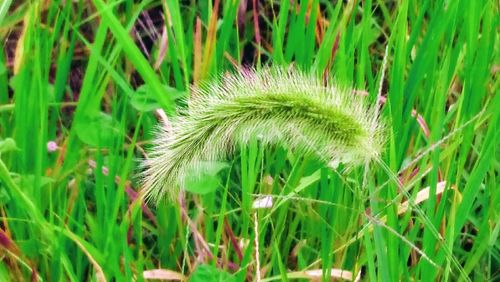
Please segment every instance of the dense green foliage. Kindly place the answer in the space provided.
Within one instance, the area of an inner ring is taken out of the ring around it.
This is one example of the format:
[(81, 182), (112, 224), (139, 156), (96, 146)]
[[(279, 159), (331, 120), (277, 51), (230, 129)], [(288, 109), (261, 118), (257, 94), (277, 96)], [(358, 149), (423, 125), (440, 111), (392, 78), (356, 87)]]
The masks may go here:
[[(499, 39), (500, 9), (497, 0), (322, 1), (318, 0), (276, 1), (217, 1), (133, 0), (21, 1), (4, 0), (0, 2), (0, 184), (0, 280), (97, 281), (130, 281), (153, 277), (169, 279), (256, 281), (339, 278), (371, 281), (500, 280), (500, 150)], [(259, 69), (266, 65), (296, 68), (326, 80), (333, 78), (340, 87), (352, 89), (370, 105), (380, 104), (380, 116), (387, 124), (387, 135), (380, 161), (362, 167), (329, 166), (309, 152), (290, 150), (284, 146), (266, 146), (251, 137), (226, 163), (207, 162), (187, 181), (178, 201), (164, 202), (155, 207), (144, 205), (140, 196), (140, 163), (148, 154), (158, 124), (174, 123), (196, 97), (189, 87), (217, 75), (225, 75), (244, 65)], [(253, 209), (254, 200), (272, 195), (272, 207)]]

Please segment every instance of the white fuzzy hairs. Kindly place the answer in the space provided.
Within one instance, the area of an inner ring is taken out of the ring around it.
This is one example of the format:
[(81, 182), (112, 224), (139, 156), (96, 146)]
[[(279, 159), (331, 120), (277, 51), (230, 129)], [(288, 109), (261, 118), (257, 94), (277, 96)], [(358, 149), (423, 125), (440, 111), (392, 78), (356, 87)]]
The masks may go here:
[(331, 82), (325, 84), (321, 78), (294, 69), (264, 68), (258, 71), (245, 69), (233, 74), (221, 77), (219, 82), (205, 83), (192, 89), (187, 111), (174, 119), (170, 130), (160, 126), (148, 159), (143, 162), (144, 170), (142, 175), (143, 193), (147, 201), (157, 202), (165, 198), (173, 198), (183, 186), (183, 179), (188, 169), (196, 169), (201, 162), (228, 159), (239, 145), (246, 144), (251, 138), (256, 138), (265, 145), (279, 144), (289, 149), (314, 154), (329, 164), (343, 163), (349, 166), (357, 165), (378, 157), (383, 145), (383, 125), (378, 116), (374, 106), (369, 106), (365, 100), (347, 89), (338, 88)]

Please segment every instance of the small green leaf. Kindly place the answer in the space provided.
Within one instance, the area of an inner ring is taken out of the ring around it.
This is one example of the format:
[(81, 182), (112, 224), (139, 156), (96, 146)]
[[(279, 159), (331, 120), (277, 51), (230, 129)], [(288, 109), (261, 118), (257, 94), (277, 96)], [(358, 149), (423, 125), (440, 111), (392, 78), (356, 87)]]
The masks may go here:
[[(35, 176), (31, 174), (27, 175), (21, 175), (17, 178), (14, 179), (15, 183), (21, 188), (26, 187), (34, 187), (35, 183)], [(34, 188), (39, 189), (45, 186), (54, 182), (54, 179), (49, 177), (44, 176), (40, 176), (39, 183), (37, 183), (38, 185)]]
[[(139, 111), (146, 112), (161, 108), (160, 104), (155, 96), (151, 90), (150, 92), (148, 85), (143, 85), (139, 87), (131, 98), (130, 103), (135, 109)], [(171, 100), (176, 100), (186, 95), (185, 91), (180, 91), (174, 88), (164, 85), (165, 90), (164, 95), (170, 96)]]
[(119, 124), (113, 120), (111, 116), (102, 112), (91, 116), (87, 116), (77, 122), (76, 122), (75, 126), (77, 135), (81, 140), (83, 142), (89, 145), (97, 147), (112, 143), (114, 138), (118, 135), (122, 135), (123, 131), (119, 128)]
[(204, 195), (210, 193), (214, 191), (218, 188), (220, 184), (220, 180), (218, 174), (223, 170), (229, 168), (229, 164), (225, 162), (215, 161), (206, 161), (198, 164), (198, 166), (196, 169), (192, 168), (188, 169), (184, 180), (185, 190), (192, 193)]
[(219, 282), (225, 281), (229, 282), (236, 281), (234, 277), (230, 274), (211, 265), (199, 265), (192, 274), (189, 280), (191, 282)]
[(148, 90), (148, 89), (147, 85), (142, 85), (137, 89), (135, 93), (131, 98), (130, 103), (136, 110), (145, 112), (154, 110), (160, 108), (160, 105), (155, 98)]
[(19, 150), (14, 139), (10, 138), (7, 138), (3, 140), (0, 140), (0, 154), (3, 153), (16, 150)]

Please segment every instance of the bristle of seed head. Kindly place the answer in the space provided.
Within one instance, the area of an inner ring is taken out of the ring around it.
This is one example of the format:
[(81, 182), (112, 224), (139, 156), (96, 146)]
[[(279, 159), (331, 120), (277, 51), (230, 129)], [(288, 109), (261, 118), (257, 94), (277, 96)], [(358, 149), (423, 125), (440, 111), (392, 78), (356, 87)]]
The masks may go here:
[(282, 145), (292, 150), (316, 155), (327, 163), (334, 164), (343, 163), (350, 167), (378, 157), (381, 151), (383, 142), (383, 126), (376, 114), (375, 108), (368, 106), (367, 102), (349, 90), (337, 87), (331, 82), (325, 86), (322, 80), (314, 76), (292, 69), (266, 68), (258, 71), (243, 70), (233, 75), (225, 76), (217, 83), (206, 83), (192, 89), (189, 108), (185, 114), (173, 121), (170, 129), (159, 128), (149, 158), (143, 162), (144, 168), (142, 180), (146, 200), (156, 202), (164, 198), (172, 199), (183, 185), (183, 178), (188, 169), (196, 169), (201, 162), (225, 159), (230, 156), (238, 145), (245, 144), (257, 136), (262, 145)]

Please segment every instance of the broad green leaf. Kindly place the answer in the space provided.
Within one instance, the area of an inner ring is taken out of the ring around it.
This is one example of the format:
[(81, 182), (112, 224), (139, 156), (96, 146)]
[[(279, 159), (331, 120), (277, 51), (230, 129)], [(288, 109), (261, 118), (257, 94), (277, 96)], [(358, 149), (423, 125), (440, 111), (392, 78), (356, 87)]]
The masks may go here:
[[(143, 85), (139, 87), (131, 98), (130, 103), (135, 109), (139, 111), (146, 112), (161, 108), (161, 106), (156, 97), (150, 89), (149, 85)], [(185, 91), (180, 91), (174, 88), (164, 85), (166, 95), (170, 97), (172, 100), (176, 100), (186, 95)]]
[(110, 115), (101, 112), (91, 116), (86, 116), (81, 120), (75, 124), (77, 136), (79, 137), (81, 141), (89, 145), (98, 147), (107, 144), (111, 144), (114, 138), (118, 135), (122, 135), (123, 132), (119, 129), (117, 121), (114, 121)]
[(185, 190), (193, 193), (202, 195), (210, 193), (214, 191), (219, 187), (220, 183), (220, 179), (218, 175), (222, 170), (229, 168), (229, 164), (224, 162), (216, 161), (208, 161), (200, 163), (196, 169), (192, 168), (188, 170), (184, 180)]
[(10, 138), (7, 138), (3, 140), (0, 140), (0, 154), (3, 153), (11, 151), (18, 150), (18, 148), (14, 139)]
[(236, 281), (234, 277), (230, 274), (211, 265), (199, 265), (192, 274), (189, 280), (191, 282), (228, 282)]
[[(22, 188), (25, 187), (30, 187), (34, 186), (35, 182), (35, 175), (22, 175), (18, 178), (13, 180), (18, 186)], [(38, 184), (36, 188), (38, 189), (44, 187), (44, 186), (54, 182), (54, 179), (49, 177), (43, 176), (41, 176)]]

